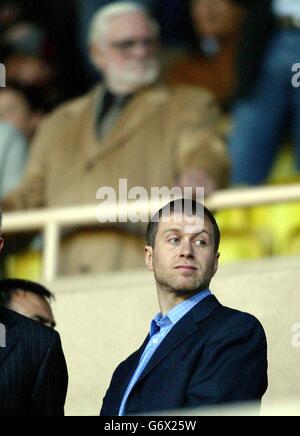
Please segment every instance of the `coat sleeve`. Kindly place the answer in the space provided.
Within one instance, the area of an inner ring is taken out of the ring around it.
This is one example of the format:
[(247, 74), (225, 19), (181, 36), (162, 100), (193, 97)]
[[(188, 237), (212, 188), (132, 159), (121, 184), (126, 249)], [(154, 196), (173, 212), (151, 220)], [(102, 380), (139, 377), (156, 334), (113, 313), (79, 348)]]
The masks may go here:
[(216, 183), (216, 187), (219, 189), (226, 187), (229, 182), (230, 168), (230, 161), (227, 147), (221, 134), (221, 117), (219, 107), (210, 93), (196, 88), (183, 88), (178, 89), (176, 106), (177, 108), (175, 125), (177, 126), (175, 133), (175, 144), (176, 148), (175, 167), (175, 175), (179, 176), (188, 168), (194, 168), (204, 170)]
[(42, 361), (37, 377), (34, 384), (31, 400), (30, 414), (34, 416), (63, 416), (68, 383), (68, 375), (67, 368), (59, 336), (55, 331), (51, 342)]
[(264, 330), (258, 321), (251, 315), (240, 313), (233, 316), (216, 331), (206, 346), (187, 390), (186, 407), (195, 407), (219, 404), (260, 401), (267, 388), (267, 345)]

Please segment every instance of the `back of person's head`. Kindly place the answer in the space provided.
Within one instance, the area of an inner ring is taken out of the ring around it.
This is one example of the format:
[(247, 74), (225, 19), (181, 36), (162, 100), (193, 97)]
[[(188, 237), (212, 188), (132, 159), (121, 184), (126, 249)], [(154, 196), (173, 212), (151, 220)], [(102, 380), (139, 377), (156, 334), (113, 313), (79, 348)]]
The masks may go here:
[(0, 304), (6, 308), (12, 310), (41, 323), (49, 326), (50, 327), (54, 327), (55, 323), (50, 303), (54, 299), (54, 295), (50, 291), (40, 284), (32, 281), (21, 279), (4, 279), (0, 281)]
[(2, 279), (0, 282), (0, 304), (4, 306), (9, 307), (12, 297), (19, 289), (25, 292), (30, 292), (36, 295), (44, 298), (51, 302), (54, 298), (54, 294), (52, 293), (46, 288), (40, 284), (28, 280), (20, 279)]

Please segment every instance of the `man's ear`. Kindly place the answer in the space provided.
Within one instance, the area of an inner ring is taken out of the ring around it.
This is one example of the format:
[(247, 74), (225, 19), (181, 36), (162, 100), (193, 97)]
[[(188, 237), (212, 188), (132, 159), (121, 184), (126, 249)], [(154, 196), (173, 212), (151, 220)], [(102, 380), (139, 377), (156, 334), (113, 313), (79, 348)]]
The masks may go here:
[(149, 271), (153, 271), (153, 248), (150, 246), (145, 246), (145, 263)]
[(102, 70), (105, 68), (104, 55), (103, 51), (100, 46), (96, 44), (92, 44), (90, 47), (90, 58), (93, 64), (98, 70)]
[(218, 251), (215, 255), (214, 266), (213, 272), (213, 276), (215, 275), (218, 269), (219, 263), (220, 254)]
[(4, 239), (0, 237), (0, 253), (2, 249), (4, 244)]

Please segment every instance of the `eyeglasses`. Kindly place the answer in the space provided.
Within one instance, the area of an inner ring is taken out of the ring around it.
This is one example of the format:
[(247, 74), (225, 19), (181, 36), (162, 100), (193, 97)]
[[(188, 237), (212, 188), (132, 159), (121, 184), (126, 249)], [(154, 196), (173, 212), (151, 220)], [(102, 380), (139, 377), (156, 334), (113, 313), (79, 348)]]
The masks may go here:
[(151, 50), (151, 49), (155, 49), (157, 46), (158, 42), (157, 38), (144, 38), (142, 39), (131, 39), (120, 41), (112, 42), (111, 41), (110, 46), (123, 52), (128, 52), (132, 50), (136, 47), (138, 46), (142, 46), (143, 48)]

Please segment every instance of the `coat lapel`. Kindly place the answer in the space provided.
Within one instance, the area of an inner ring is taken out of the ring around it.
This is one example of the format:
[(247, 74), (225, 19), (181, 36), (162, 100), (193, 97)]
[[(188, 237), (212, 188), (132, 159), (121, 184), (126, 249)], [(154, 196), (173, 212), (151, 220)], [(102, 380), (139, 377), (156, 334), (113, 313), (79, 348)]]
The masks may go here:
[(147, 376), (172, 350), (177, 347), (196, 331), (201, 328), (201, 322), (212, 314), (212, 313), (220, 304), (214, 296), (210, 296), (199, 303), (186, 315), (174, 326), (160, 345), (150, 360), (140, 377), (138, 381), (139, 382)]
[[(83, 143), (93, 143), (92, 152), (88, 159), (91, 166), (101, 157), (108, 152), (122, 145), (136, 130), (140, 126), (152, 117), (159, 107), (168, 101), (168, 92), (166, 88), (162, 86), (156, 86), (147, 89), (131, 99), (124, 109), (114, 128), (112, 130), (103, 141), (96, 139), (95, 132), (95, 116), (91, 116), (91, 111), (89, 115), (90, 120), (88, 122), (89, 126), (88, 130), (88, 134)], [(93, 102), (90, 108), (95, 115), (96, 108), (95, 103), (104, 93), (102, 86), (93, 96)]]
[(125, 361), (121, 372), (118, 378), (118, 384), (113, 391), (113, 400), (116, 411), (118, 411), (120, 404), (125, 393), (127, 387), (138, 365), (143, 352), (149, 340), (149, 334), (145, 340), (141, 347), (135, 352)]

